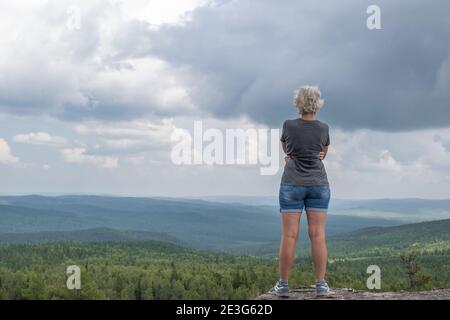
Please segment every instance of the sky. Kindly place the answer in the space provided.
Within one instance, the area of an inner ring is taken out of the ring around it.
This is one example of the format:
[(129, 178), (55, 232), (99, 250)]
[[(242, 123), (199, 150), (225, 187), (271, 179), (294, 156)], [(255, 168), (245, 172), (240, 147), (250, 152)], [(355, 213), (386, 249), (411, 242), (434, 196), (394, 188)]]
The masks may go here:
[[(93, 0), (87, 1), (13, 0), (0, 2), (0, 185), (0, 194), (62, 194), (73, 193), (147, 196), (277, 195), (283, 167), (282, 158), (276, 175), (261, 175), (259, 165), (175, 165), (171, 159), (174, 132), (193, 132), (194, 121), (202, 121), (204, 127), (224, 131), (228, 129), (279, 129), (284, 120), (299, 117), (292, 103), (293, 91), (301, 85), (319, 85), (326, 104), (316, 117), (329, 125), (331, 145), (325, 163), (333, 197), (354, 199), (415, 197), (426, 198), (448, 198), (450, 194), (450, 21), (450, 2), (443, 0), (430, 2), (417, 0), (379, 1), (349, 0), (338, 1), (198, 0)], [(381, 29), (368, 29), (368, 8), (373, 3), (380, 8)]]

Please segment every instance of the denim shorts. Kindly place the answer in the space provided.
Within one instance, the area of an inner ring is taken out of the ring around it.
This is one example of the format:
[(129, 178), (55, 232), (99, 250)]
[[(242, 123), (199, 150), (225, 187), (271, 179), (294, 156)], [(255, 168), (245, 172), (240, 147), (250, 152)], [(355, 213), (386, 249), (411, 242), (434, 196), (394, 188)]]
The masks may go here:
[(329, 185), (311, 186), (298, 186), (282, 184), (280, 186), (279, 196), (280, 212), (283, 213), (301, 213), (303, 209), (314, 211), (327, 211), (330, 199), (330, 189)]

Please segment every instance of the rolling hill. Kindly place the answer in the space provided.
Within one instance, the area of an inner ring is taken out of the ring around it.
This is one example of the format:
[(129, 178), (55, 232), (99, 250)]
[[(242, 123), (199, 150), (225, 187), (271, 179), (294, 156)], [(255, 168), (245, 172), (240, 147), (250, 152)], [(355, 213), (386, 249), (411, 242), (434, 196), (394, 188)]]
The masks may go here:
[[(269, 289), (278, 276), (278, 263), (276, 259), (277, 241), (270, 242), (259, 248), (253, 243), (255, 251), (265, 252), (268, 257), (256, 257), (188, 248), (170, 235), (156, 232), (125, 231), (97, 228), (98, 229), (62, 232), (42, 232), (23, 234), (6, 234), (0, 236), (0, 277), (2, 281), (0, 288), (0, 299), (224, 299), (244, 299), (257, 296)], [(417, 286), (422, 290), (430, 290), (434, 288), (450, 288), (450, 271), (448, 263), (450, 255), (450, 219), (389, 227), (369, 227), (329, 237), (328, 242), (330, 257), (327, 276), (329, 283), (334, 287), (366, 289), (367, 267), (374, 264), (382, 269), (382, 291), (397, 291), (408, 289), (408, 278), (399, 254), (412, 251), (418, 252), (417, 262), (420, 266), (420, 279), (428, 279)], [(314, 274), (308, 252), (309, 242), (303, 241), (289, 280), (293, 287), (314, 283)], [(77, 293), (66, 289), (66, 267), (74, 264), (81, 268), (83, 280), (82, 290)]]
[[(426, 199), (416, 198), (382, 199), (374, 199), (356, 200), (331, 198), (329, 212), (335, 215), (339, 215), (376, 218), (391, 219), (407, 223), (420, 222), (434, 220), (450, 219), (450, 199)], [(250, 205), (264, 205), (274, 207), (278, 207), (278, 198), (271, 196), (218, 196), (214, 197), (203, 198), (210, 201), (226, 203), (238, 203)]]
[[(369, 227), (356, 230), (327, 236), (328, 251), (331, 258), (350, 258), (398, 256), (400, 253), (414, 251), (421, 253), (430, 253), (438, 251), (450, 251), (450, 219), (432, 221), (386, 227)], [(275, 256), (278, 251), (279, 242), (275, 241), (261, 246), (257, 246), (252, 249), (257, 255), (266, 256)], [(310, 255), (310, 242), (304, 239), (300, 239), (297, 248), (297, 255), (305, 257)]]
[(366, 228), (359, 230), (330, 237), (328, 241), (330, 256), (339, 257), (383, 256), (390, 255), (397, 255), (402, 252), (412, 251), (416, 251), (420, 253), (427, 253), (439, 251), (450, 251), (450, 219), (442, 220), (402, 225), (391, 227), (382, 227)]
[(116, 242), (131, 241), (156, 240), (174, 244), (183, 245), (184, 243), (176, 238), (164, 233), (139, 231), (124, 231), (107, 228), (96, 228), (94, 229), (67, 231), (55, 231), (53, 232), (45, 231), (33, 233), (8, 233), (0, 234), (0, 244), (17, 244), (32, 243), (55, 242), (97, 242), (112, 241)]
[[(195, 248), (255, 254), (255, 249), (279, 241), (280, 235), (280, 217), (276, 209), (268, 206), (253, 206), (234, 203), (220, 203), (190, 199), (169, 199), (97, 196), (68, 196), (48, 197), (32, 195), (28, 196), (0, 196), (0, 234), (11, 234), (28, 233), (14, 238), (26, 240), (28, 236), (34, 239), (44, 236), (35, 233), (44, 232), (63, 232), (102, 228), (114, 229), (123, 231), (163, 233)], [(370, 226), (386, 226), (399, 225), (400, 221), (374, 218), (339, 216), (330, 214), (327, 227), (329, 235), (356, 230)], [(14, 236), (3, 235), (3, 239)]]

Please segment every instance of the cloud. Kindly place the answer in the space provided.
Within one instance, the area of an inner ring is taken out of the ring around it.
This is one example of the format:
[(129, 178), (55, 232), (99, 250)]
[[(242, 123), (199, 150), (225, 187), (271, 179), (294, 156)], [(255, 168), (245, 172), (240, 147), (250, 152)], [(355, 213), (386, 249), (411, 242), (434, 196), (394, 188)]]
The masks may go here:
[(74, 148), (70, 149), (66, 149), (60, 150), (64, 161), (68, 163), (83, 164), (88, 164), (96, 166), (102, 168), (110, 169), (114, 169), (118, 167), (118, 159), (113, 157), (102, 156), (98, 156), (90, 155), (86, 154), (86, 149), (82, 148)]
[(247, 115), (256, 121), (279, 126), (283, 119), (293, 116), (292, 97), (293, 89), (302, 84), (317, 84), (321, 86), (326, 103), (320, 117), (346, 130), (361, 128), (392, 131), (401, 131), (433, 127), (446, 127), (450, 125), (450, 82), (448, 77), (450, 50), (447, 41), (450, 37), (449, 2), (436, 0), (432, 6), (422, 1), (380, 1), (383, 30), (369, 31), (366, 26), (366, 9), (372, 2), (355, 0), (341, 1), (338, 6), (335, 1), (285, 1), (281, 4), (273, 1), (250, 0), (220, 2), (221, 5), (201, 7), (194, 11), (191, 21), (183, 26), (168, 25), (156, 30), (136, 30), (135, 54), (142, 54), (142, 41), (148, 41), (147, 54), (164, 60), (176, 67), (188, 70), (183, 79), (193, 103), (203, 111), (217, 117), (233, 117)]
[(68, 140), (66, 138), (59, 136), (53, 136), (48, 133), (44, 132), (35, 132), (37, 133), (19, 134), (14, 136), (13, 139), (14, 142), (19, 143), (35, 145), (42, 145), (56, 147), (60, 147), (68, 144)]
[(403, 179), (407, 177), (419, 181), (425, 177), (432, 177), (437, 180), (450, 174), (450, 150), (445, 148), (445, 141), (450, 138), (450, 129), (433, 129), (410, 132), (396, 133), (375, 131), (364, 129), (351, 132), (336, 129), (331, 132), (332, 141), (326, 163), (327, 167), (333, 176), (342, 176), (354, 174), (371, 176), (372, 181), (387, 181), (391, 183), (397, 179)]
[(93, 121), (75, 125), (74, 129), (79, 134), (85, 135), (92, 134), (112, 138), (148, 139), (157, 140), (155, 139), (170, 140), (167, 136), (174, 129), (173, 120), (169, 119), (163, 119), (158, 122), (141, 120), (139, 121), (126, 122), (110, 123), (104, 123)]
[[(15, 30), (11, 32), (0, 31), (0, 112), (17, 115), (37, 116), (42, 115), (49, 116), (67, 121), (82, 121), (91, 119), (108, 120), (130, 120), (152, 114), (159, 115), (170, 115), (191, 112), (193, 107), (185, 88), (178, 83), (176, 70), (162, 60), (148, 56), (139, 58), (128, 55), (124, 58), (120, 52), (126, 49), (127, 42), (122, 42), (114, 35), (130, 23), (141, 24), (138, 20), (131, 21), (124, 13), (124, 7), (128, 8), (133, 6), (105, 0), (84, 1), (75, 7), (71, 1), (54, 1), (14, 4), (0, 4), (0, 30)], [(71, 13), (67, 10), (73, 7), (80, 16), (80, 28), (67, 28)], [(151, 7), (157, 9), (160, 4), (153, 2)], [(116, 45), (124, 45), (125, 48), (114, 49)]]
[(168, 23), (173, 24), (181, 24), (188, 19), (187, 13), (195, 8), (209, 2), (206, 0), (185, 0), (181, 1), (177, 0), (154, 0), (150, 1), (146, 0), (134, 0), (132, 1), (121, 1), (120, 6), (126, 16), (149, 23), (156, 27), (159, 25)]
[[(191, 1), (172, 10), (175, 2), (130, 2), (95, 0), (80, 4), (80, 30), (67, 29), (69, 1), (38, 1), (24, 9), (24, 5), (1, 4), (0, 30), (15, 30), (15, 32), (0, 32), (0, 112), (15, 114), (46, 115), (73, 122), (90, 120), (129, 121), (147, 116), (170, 117), (185, 115), (235, 119), (245, 116), (257, 122), (278, 127), (285, 118), (293, 117), (292, 94), (296, 87), (303, 84), (319, 84), (327, 102), (319, 117), (331, 124), (347, 130), (362, 128), (391, 131), (402, 131), (450, 125), (450, 77), (450, 49), (446, 40), (450, 37), (450, 21), (447, 16), (450, 5), (447, 1), (437, 0), (431, 5), (419, 0), (380, 1), (383, 30), (369, 31), (366, 26), (366, 9), (373, 2), (356, 0), (311, 2), (288, 0), (281, 3), (265, 0), (227, 1)], [(189, 13), (185, 12), (201, 5)]]
[[(448, 1), (436, 0), (432, 5), (420, 0), (378, 1), (382, 11), (382, 30), (370, 31), (366, 28), (366, 7), (374, 2), (364, 0), (324, 1), (319, 2), (286, 0), (282, 3), (265, 0), (221, 1), (171, 1), (160, 0), (112, 1), (106, 0), (78, 1), (81, 17), (80, 30), (67, 28), (68, 9), (75, 2), (67, 0), (0, 1), (0, 125), (3, 137), (14, 136), (14, 142), (55, 146), (61, 148), (56, 154), (45, 149), (20, 146), (20, 160), (5, 141), (0, 138), (0, 163), (13, 165), (14, 169), (2, 166), (2, 175), (16, 187), (2, 186), (5, 192), (34, 188), (32, 192), (57, 191), (123, 192), (167, 195), (206, 194), (274, 194), (280, 177), (260, 177), (257, 168), (204, 166), (175, 167), (170, 163), (171, 133), (177, 129), (192, 131), (193, 120), (204, 120), (205, 128), (279, 128), (284, 119), (296, 116), (292, 101), (293, 90), (300, 84), (316, 84), (321, 87), (326, 104), (318, 117), (330, 124), (332, 142), (326, 165), (336, 197), (418, 196), (443, 197), (450, 186), (450, 122), (450, 69)], [(210, 185), (212, 180), (221, 180), (222, 184)], [(27, 183), (22, 182), (25, 169), (27, 178)], [(181, 13), (202, 5), (188, 14)], [(80, 175), (80, 170), (93, 174)], [(149, 185), (149, 180), (161, 183)]]
[(11, 150), (8, 144), (4, 139), (0, 138), (0, 164), (12, 165), (17, 164), (20, 162), (19, 158), (12, 155)]
[[(76, 124), (74, 127), (75, 132), (81, 137), (90, 137), (90, 140), (95, 142), (90, 144), (90, 153), (98, 155), (119, 155), (123, 157), (129, 156), (134, 158), (143, 156), (143, 153), (151, 154), (155, 158), (157, 153), (167, 153), (167, 147), (169, 147), (171, 142), (170, 138), (173, 131), (176, 127), (172, 119), (163, 119), (159, 121), (144, 120), (113, 122), (104, 123), (96, 121), (91, 121), (80, 124)], [(129, 161), (130, 164), (136, 161)]]
[(81, 121), (94, 119), (111, 121), (118, 120), (124, 121), (141, 118), (152, 114), (161, 116), (185, 114), (191, 112), (194, 108), (185, 89), (179, 84), (170, 67), (165, 62), (150, 58), (132, 59), (125, 60), (129, 67), (120, 69), (109, 68), (91, 73), (89, 79), (84, 79), (80, 90), (86, 98), (86, 104), (69, 104), (56, 114), (58, 118), (68, 121)]

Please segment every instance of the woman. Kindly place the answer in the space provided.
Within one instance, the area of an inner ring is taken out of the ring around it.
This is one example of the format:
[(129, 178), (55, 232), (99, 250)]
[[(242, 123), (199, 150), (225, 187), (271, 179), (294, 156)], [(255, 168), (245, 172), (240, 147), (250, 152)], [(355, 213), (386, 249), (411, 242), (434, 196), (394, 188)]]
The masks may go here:
[(294, 103), (302, 118), (284, 121), (281, 139), (282, 147), (286, 155), (286, 162), (281, 182), (279, 194), (280, 211), (282, 218), (282, 235), (279, 254), (279, 268), (280, 278), (270, 291), (280, 296), (287, 296), (289, 292), (288, 285), (288, 277), (295, 255), (296, 242), (298, 238), (301, 213), (304, 207), (307, 216), (309, 237), (312, 245), (312, 258), (315, 270), (316, 280), (316, 294), (319, 296), (332, 294), (325, 279), (327, 260), (327, 250), (325, 238), (325, 225), (330, 197), (330, 190), (326, 172), (322, 161), (326, 156), (330, 142), (328, 125), (314, 118), (323, 104), (321, 93), (317, 87), (305, 86), (297, 90), (294, 97)]

